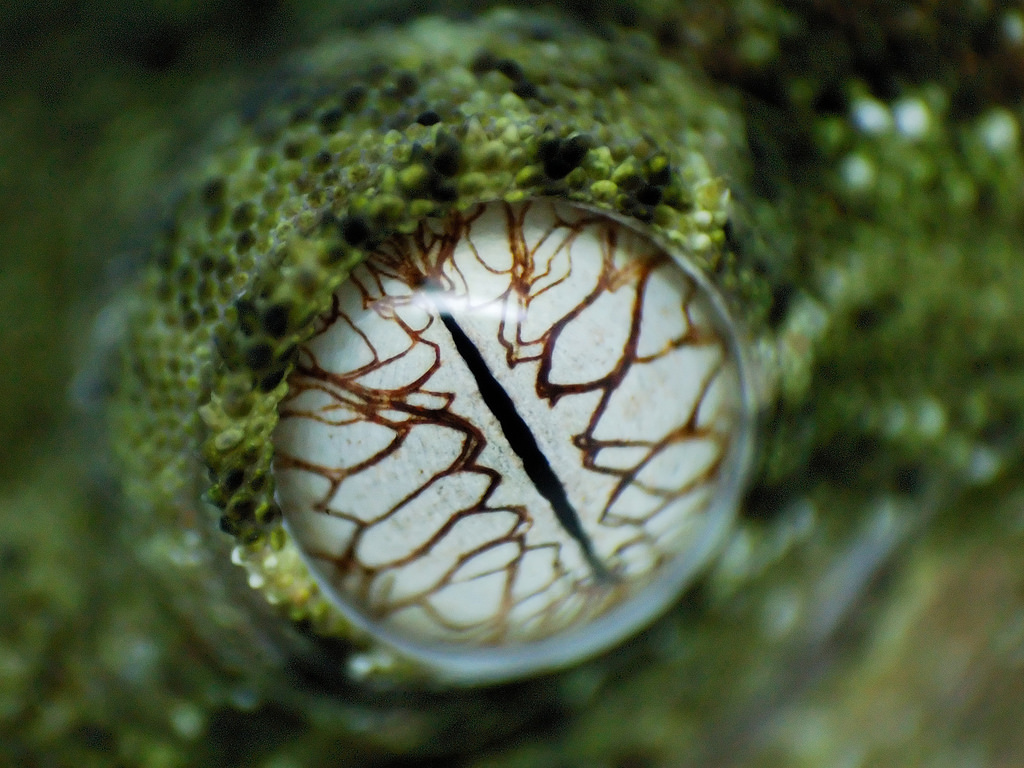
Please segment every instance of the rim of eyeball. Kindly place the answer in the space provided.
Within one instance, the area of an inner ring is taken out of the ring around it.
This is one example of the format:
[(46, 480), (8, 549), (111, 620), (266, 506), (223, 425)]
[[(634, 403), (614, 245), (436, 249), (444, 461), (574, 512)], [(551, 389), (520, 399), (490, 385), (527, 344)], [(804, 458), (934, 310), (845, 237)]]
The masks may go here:
[[(401, 657), (424, 668), (438, 682), (461, 686), (483, 686), (538, 676), (578, 664), (612, 648), (651, 626), (679, 599), (685, 586), (707, 565), (720, 550), (737, 515), (753, 460), (757, 405), (751, 356), (743, 342), (747, 337), (716, 286), (687, 256), (684, 249), (628, 217), (577, 201), (540, 197), (529, 200), (550, 200), (601, 215), (645, 238), (669, 255), (698, 288), (711, 311), (711, 322), (722, 336), (735, 364), (739, 391), (736, 432), (722, 465), (726, 468), (706, 513), (708, 522), (693, 542), (634, 596), (612, 607), (592, 620), (538, 640), (503, 645), (481, 646), (415, 640), (370, 618), (320, 574), (317, 566), (301, 547), (297, 547), (301, 559), (323, 593), (348, 622)], [(297, 540), (286, 515), (281, 523), (292, 540)], [(474, 201), (483, 205), (505, 202), (497, 199)]]

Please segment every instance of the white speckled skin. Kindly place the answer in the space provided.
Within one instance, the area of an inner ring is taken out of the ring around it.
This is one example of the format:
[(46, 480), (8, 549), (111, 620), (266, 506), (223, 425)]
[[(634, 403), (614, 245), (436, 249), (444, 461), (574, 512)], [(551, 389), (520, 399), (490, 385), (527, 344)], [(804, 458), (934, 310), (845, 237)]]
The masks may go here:
[[(536, 201), (519, 205), (492, 203), (386, 243), (337, 291), (333, 310), (302, 350), (274, 437), (279, 500), (287, 522), (324, 588), (361, 622), (414, 644), (505, 647), (532, 643), (584, 628), (628, 601), (641, 601), (646, 607), (628, 610), (631, 623), (649, 621), (681, 586), (680, 558), (688, 575), (707, 558), (733, 512), (736, 480), (746, 431), (740, 371), (717, 309), (686, 270), (652, 242), (604, 215), (558, 203)], [(574, 537), (529, 476), (441, 315), (458, 325), (511, 401), (563, 489), (584, 535)], [(603, 632), (623, 636), (632, 626)]]

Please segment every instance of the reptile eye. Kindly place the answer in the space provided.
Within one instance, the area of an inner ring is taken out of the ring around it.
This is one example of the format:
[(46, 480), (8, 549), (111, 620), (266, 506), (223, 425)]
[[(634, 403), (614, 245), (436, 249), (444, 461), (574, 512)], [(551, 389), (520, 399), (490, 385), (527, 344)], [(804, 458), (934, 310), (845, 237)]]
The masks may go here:
[(737, 505), (749, 437), (736, 339), (716, 297), (687, 263), (613, 218), (564, 204), (537, 201), (518, 205), (492, 203), (421, 225), (414, 235), (391, 238), (350, 275), (300, 351), (274, 436), (274, 469), (283, 516), (322, 587), (351, 620), (452, 675), (504, 676), (585, 654), (627, 635), (662, 610), (720, 541)]
[[(757, 323), (770, 292), (726, 236), (730, 192), (710, 160), (744, 135), (740, 122), (716, 94), (632, 36), (609, 42), (557, 24), (539, 41), (517, 14), (505, 12), (456, 26), (434, 20), (317, 48), (290, 70), (276, 97), (261, 93), (190, 180), (140, 282), (115, 302), (125, 332), (112, 378), (109, 425), (142, 558), (216, 657), (259, 673), (283, 658), (310, 664), (339, 683), (449, 681), (468, 685), (515, 679), (579, 662), (648, 625), (692, 583), (726, 538), (747, 480), (755, 394), (743, 351), (761, 343)], [(608, 77), (608, 61), (622, 61), (622, 71)], [(440, 33), (461, 43), (437, 47)]]

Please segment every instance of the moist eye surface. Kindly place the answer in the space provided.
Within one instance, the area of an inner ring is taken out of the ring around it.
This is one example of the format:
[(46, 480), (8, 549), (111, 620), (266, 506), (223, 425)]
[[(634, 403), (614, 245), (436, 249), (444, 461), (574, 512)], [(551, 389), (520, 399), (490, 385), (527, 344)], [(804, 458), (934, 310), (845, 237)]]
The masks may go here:
[(690, 272), (654, 242), (605, 215), (561, 203), (537, 201), (521, 204), (490, 203), (421, 224), (414, 233), (386, 240), (343, 284), (300, 352), (274, 436), (277, 495), (287, 523), (323, 590), (357, 623), (413, 645), (499, 648), (545, 641), (595, 626), (605, 645), (663, 609), (688, 577), (709, 557), (734, 511), (746, 439), (739, 365), (722, 313)]

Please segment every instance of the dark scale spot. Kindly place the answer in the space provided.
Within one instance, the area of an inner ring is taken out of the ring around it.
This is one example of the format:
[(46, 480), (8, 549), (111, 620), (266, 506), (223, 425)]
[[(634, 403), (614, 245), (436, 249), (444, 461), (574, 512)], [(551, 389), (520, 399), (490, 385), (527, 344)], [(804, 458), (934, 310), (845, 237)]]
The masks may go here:
[(584, 134), (579, 134), (569, 138), (563, 143), (562, 150), (562, 155), (565, 160), (575, 166), (579, 164), (589, 151), (592, 144), (590, 137)]
[(413, 73), (406, 71), (402, 71), (397, 74), (391, 92), (393, 96), (399, 99), (404, 99), (414, 94), (419, 89), (419, 83), (416, 77)]
[(638, 174), (633, 174), (617, 180), (617, 184), (620, 189), (629, 193), (634, 194), (645, 185), (643, 178)]
[(542, 140), (538, 146), (538, 157), (545, 162), (554, 159), (557, 155), (561, 145), (561, 140), (556, 138)]
[(649, 206), (643, 204), (634, 197), (630, 196), (623, 201), (620, 206), (620, 211), (625, 215), (635, 218), (641, 222), (648, 223), (653, 220), (653, 207)]
[(245, 229), (251, 226), (255, 219), (255, 207), (249, 202), (238, 205), (234, 210), (231, 217), (231, 224), (234, 229), (239, 230)]
[(221, 516), (219, 523), (220, 530), (225, 533), (236, 537), (241, 530), (240, 525), (226, 515)]
[(347, 112), (352, 112), (359, 109), (365, 101), (369, 90), (363, 85), (354, 85), (346, 90), (341, 97), (342, 108)]
[(347, 216), (340, 222), (340, 231), (342, 236), (347, 243), (354, 247), (359, 247), (367, 241), (371, 233), (369, 226), (363, 218), (358, 216)]
[(526, 76), (521, 66), (515, 61), (511, 59), (505, 58), (494, 61), (493, 69), (501, 73), (514, 82), (521, 82), (526, 80)]
[(289, 311), (287, 306), (282, 304), (275, 304), (267, 309), (263, 314), (262, 319), (262, 327), (265, 333), (273, 338), (278, 339), (282, 338), (286, 333), (288, 329)]
[(208, 181), (201, 190), (201, 198), (203, 203), (208, 206), (213, 207), (221, 206), (223, 204), (226, 191), (226, 184), (223, 178), (216, 178)]
[(515, 95), (524, 100), (539, 97), (539, 91), (536, 85), (528, 81), (520, 81), (515, 84), (511, 90)]
[(664, 186), (668, 184), (671, 180), (671, 165), (666, 163), (666, 164), (655, 171), (651, 172), (648, 176), (648, 182), (653, 185)]
[(229, 471), (221, 484), (222, 489), (229, 494), (233, 493), (241, 487), (245, 479), (245, 473), (244, 469), (238, 468), (234, 468)]
[(200, 272), (205, 275), (211, 274), (215, 266), (215, 262), (212, 256), (208, 254), (205, 254), (199, 258), (197, 265)]
[(471, 72), (479, 76), (485, 74), (495, 69), (498, 61), (494, 54), (486, 50), (480, 50), (474, 57), (470, 65)]
[(255, 510), (255, 504), (253, 500), (248, 498), (244, 498), (232, 502), (227, 511), (228, 515), (237, 520), (252, 520)]
[(666, 20), (658, 25), (654, 32), (654, 38), (659, 48), (669, 51), (676, 51), (682, 44), (683, 36), (678, 23), (673, 20)]
[(334, 133), (338, 128), (344, 116), (344, 111), (340, 108), (335, 107), (324, 112), (320, 116), (318, 121), (322, 132), (327, 134)]
[(185, 331), (189, 332), (193, 331), (198, 327), (200, 320), (200, 316), (195, 311), (190, 309), (183, 313), (182, 318), (182, 326)]
[(431, 166), (434, 171), (444, 177), (451, 177), (457, 174), (461, 165), (461, 145), (455, 137), (447, 133), (438, 132), (436, 145), (431, 157)]
[(302, 145), (298, 142), (287, 142), (282, 150), (285, 158), (291, 160), (296, 160), (302, 157)]
[(333, 157), (330, 151), (322, 150), (313, 157), (310, 163), (310, 168), (316, 172), (322, 172), (328, 168), (332, 161)]
[(297, 125), (303, 123), (308, 122), (312, 116), (312, 112), (311, 108), (307, 106), (303, 106), (294, 110), (290, 118), (290, 123), (293, 125)]
[(250, 369), (257, 370), (262, 370), (269, 366), (273, 357), (273, 348), (265, 342), (261, 342), (256, 344), (248, 349), (245, 354), (245, 360), (246, 364)]
[(254, 492), (259, 492), (266, 485), (266, 474), (261, 473), (253, 477), (249, 484), (249, 488)]
[(591, 144), (590, 138), (584, 134), (579, 134), (566, 139), (549, 139), (541, 142), (538, 149), (538, 155), (543, 164), (545, 172), (552, 179), (562, 179), (574, 169), (579, 166), (589, 151)]
[(772, 302), (767, 319), (771, 328), (778, 328), (785, 318), (794, 297), (795, 291), (791, 284), (784, 283), (777, 286), (772, 293)]
[(254, 304), (250, 301), (246, 299), (239, 299), (235, 304), (239, 328), (245, 336), (249, 336), (253, 335), (259, 326), (259, 314)]
[(428, 110), (419, 114), (416, 118), (415, 122), (424, 126), (430, 126), (441, 122), (441, 119), (437, 112), (432, 110)]
[(442, 178), (440, 175), (430, 177), (428, 187), (428, 191), (431, 198), (439, 202), (446, 203), (453, 202), (458, 199), (458, 191), (455, 184)]
[(255, 244), (255, 237), (251, 231), (247, 230), (240, 233), (236, 239), (235, 248), (237, 253), (242, 254), (248, 251)]
[(269, 373), (259, 381), (259, 387), (262, 392), (270, 392), (278, 386), (284, 377), (284, 370), (280, 370)]
[(651, 223), (654, 218), (654, 212), (652, 207), (639, 205), (631, 213), (632, 216), (642, 223)]
[(649, 184), (647, 184), (637, 191), (636, 196), (637, 200), (642, 204), (648, 206), (654, 206), (659, 204), (662, 199), (662, 191), (659, 187)]

